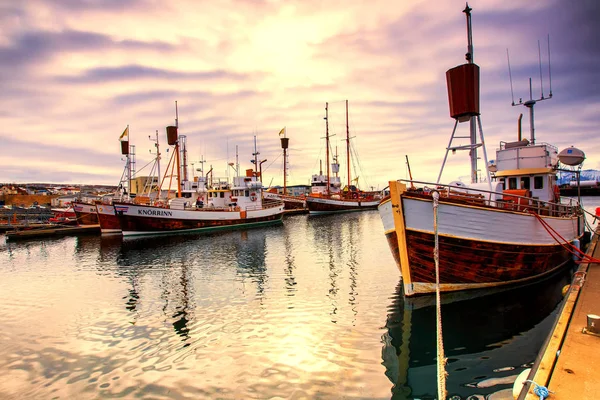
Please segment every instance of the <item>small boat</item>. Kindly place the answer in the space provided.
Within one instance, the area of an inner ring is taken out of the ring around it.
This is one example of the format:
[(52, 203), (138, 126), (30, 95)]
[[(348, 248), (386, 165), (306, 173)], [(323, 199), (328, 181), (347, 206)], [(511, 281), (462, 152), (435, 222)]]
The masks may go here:
[[(248, 169), (245, 176), (235, 176), (231, 185), (223, 181), (212, 182), (207, 193), (207, 203), (190, 191), (189, 197), (183, 197), (179, 189), (176, 198), (156, 200), (152, 205), (147, 205), (118, 202), (114, 202), (115, 212), (120, 224), (123, 236), (134, 236), (197, 232), (221, 229), (248, 228), (281, 223), (284, 210), (283, 202), (275, 200), (263, 199), (262, 192), (262, 184), (258, 177), (259, 173), (252, 169)], [(168, 126), (167, 130), (168, 144), (174, 146), (173, 154), (177, 159), (179, 155), (179, 143), (176, 126)], [(177, 172), (177, 181), (180, 188), (180, 176)], [(179, 165), (178, 159), (172, 165)]]
[[(471, 153), (471, 185), (456, 181), (440, 185), (445, 159), (437, 182), (422, 182), (403, 180), (389, 182), (390, 196), (380, 202), (379, 210), (390, 249), (401, 272), (404, 294), (408, 296), (436, 293), (436, 251), (439, 271), (439, 291), (447, 292), (515, 285), (540, 279), (571, 264), (576, 248), (586, 236), (584, 215), (579, 204), (573, 200), (568, 204), (562, 204), (555, 177), (561, 164), (576, 165), (584, 160), (583, 152), (573, 148), (560, 152), (551, 144), (535, 142), (533, 125), (533, 107), (536, 101), (532, 99), (522, 104), (530, 109), (531, 139), (522, 139), (520, 131), (515, 142), (501, 142), (494, 161), (488, 162), (483, 139), (479, 109), (479, 67), (472, 62), (471, 23), (471, 8), (466, 8), (469, 43), (468, 62), (447, 72), (451, 116), (456, 120), (447, 152), (464, 149)], [(453, 147), (452, 143), (458, 122), (470, 122), (471, 145)], [(477, 148), (482, 148), (486, 164), (487, 182), (478, 182), (477, 169)], [(477, 140), (476, 125), (479, 129), (481, 141)]]
[(348, 121), (348, 101), (346, 101), (346, 135), (347, 170), (348, 184), (341, 190), (341, 181), (338, 175), (340, 165), (337, 160), (337, 156), (333, 156), (334, 160), (330, 169), (329, 150), (329, 143), (328, 102), (325, 107), (326, 113), (326, 157), (327, 173), (324, 175), (321, 167), (319, 174), (312, 175), (311, 182), (311, 193), (306, 198), (306, 204), (310, 214), (325, 214), (376, 209), (382, 197), (379, 191), (363, 191), (357, 188), (352, 182), (357, 181), (351, 179), (350, 166), (350, 141)]
[(69, 225), (77, 225), (77, 217), (74, 210), (72, 205), (70, 203), (65, 207), (55, 207), (50, 209), (53, 214), (53, 216), (47, 220), (52, 224)]

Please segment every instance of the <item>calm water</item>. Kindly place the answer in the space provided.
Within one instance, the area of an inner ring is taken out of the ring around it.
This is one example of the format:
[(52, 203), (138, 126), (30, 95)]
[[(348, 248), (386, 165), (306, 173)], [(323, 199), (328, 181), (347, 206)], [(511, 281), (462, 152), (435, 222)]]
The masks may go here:
[[(388, 250), (377, 211), (329, 216), (290, 216), (281, 226), (244, 231), (141, 239), (104, 238), (87, 236), (18, 242), (0, 242), (0, 399), (74, 399), (112, 398), (227, 399), (300, 398), (342, 399), (434, 398), (436, 393), (435, 350), (435, 308), (428, 299), (404, 300), (399, 285), (399, 274)], [(465, 399), (472, 395), (505, 395), (516, 375), (534, 359), (551, 325), (567, 275), (534, 287), (445, 304), (442, 309), (449, 377), (448, 391)]]

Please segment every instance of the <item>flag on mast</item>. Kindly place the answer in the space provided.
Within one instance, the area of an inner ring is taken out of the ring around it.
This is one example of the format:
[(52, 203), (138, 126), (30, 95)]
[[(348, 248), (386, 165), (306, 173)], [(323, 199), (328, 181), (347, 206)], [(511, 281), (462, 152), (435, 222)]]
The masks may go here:
[(283, 135), (281, 134), (285, 135), (286, 128), (285, 127), (279, 132), (279, 136)]
[(129, 128), (129, 126), (126, 127), (126, 128), (120, 136), (119, 139), (121, 141), (128, 140)]

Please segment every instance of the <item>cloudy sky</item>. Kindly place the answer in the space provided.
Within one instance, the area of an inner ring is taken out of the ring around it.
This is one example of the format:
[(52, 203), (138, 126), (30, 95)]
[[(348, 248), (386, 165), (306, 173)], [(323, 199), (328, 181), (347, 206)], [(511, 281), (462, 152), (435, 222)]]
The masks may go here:
[[(180, 134), (186, 135), (189, 165), (213, 167), (216, 176), (225, 176), (238, 151), (240, 169), (250, 168), (255, 138), (262, 163), (265, 184), (283, 184), (283, 164), (278, 133), (285, 126), (290, 140), (288, 184), (306, 184), (325, 159), (325, 103), (329, 101), (331, 145), (345, 171), (345, 100), (349, 100), (349, 120), (353, 158), (353, 176), (359, 176), (359, 185), (383, 188), (389, 180), (407, 177), (405, 154), (409, 159), (414, 179), (435, 181), (454, 125), (448, 111), (445, 71), (464, 62), (466, 35), (464, 1), (242, 0), (233, 1), (83, 0), (0, 1), (0, 120), (0, 182), (33, 182), (117, 184), (124, 167), (118, 138), (128, 124), (140, 176), (149, 171), (154, 143), (147, 138), (158, 130), (163, 152), (163, 172), (168, 161), (165, 127), (175, 123), (175, 101), (178, 105)], [(541, 97), (538, 43), (541, 48), (543, 95), (549, 95), (548, 42), (549, 35), (553, 99), (536, 104), (536, 139), (563, 148), (574, 145), (587, 153), (585, 168), (600, 168), (600, 27), (600, 3), (596, 0), (472, 0), (474, 59), (481, 68), (481, 117), (489, 158), (493, 159), (499, 142), (516, 140), (518, 115), (524, 113), (524, 136), (530, 135), (527, 108), (512, 106), (507, 54), (509, 50), (515, 101), (529, 99), (529, 77), (533, 78), (533, 98)], [(443, 181), (469, 176), (468, 153), (461, 152), (449, 157)], [(460, 133), (468, 134), (466, 124), (459, 124)]]

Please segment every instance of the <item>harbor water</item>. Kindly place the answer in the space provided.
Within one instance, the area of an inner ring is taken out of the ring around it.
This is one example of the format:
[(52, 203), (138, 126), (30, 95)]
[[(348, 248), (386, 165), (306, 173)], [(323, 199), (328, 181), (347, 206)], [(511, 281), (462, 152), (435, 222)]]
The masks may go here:
[[(173, 399), (435, 399), (436, 391), (435, 306), (431, 297), (404, 299), (400, 284), (400, 275), (387, 246), (377, 210), (326, 216), (297, 215), (285, 217), (283, 225), (240, 231), (141, 238), (85, 236), (10, 242), (0, 240), (0, 399), (93, 399), (116, 398)], [(512, 382), (522, 370), (532, 364), (551, 327), (562, 297), (561, 290), (571, 279), (568, 272), (535, 285), (496, 293), (480, 293), (475, 297), (445, 297), (442, 309), (448, 393), (461, 399), (511, 398)], [(585, 198), (586, 209), (593, 211), (600, 203), (598, 198)]]

